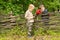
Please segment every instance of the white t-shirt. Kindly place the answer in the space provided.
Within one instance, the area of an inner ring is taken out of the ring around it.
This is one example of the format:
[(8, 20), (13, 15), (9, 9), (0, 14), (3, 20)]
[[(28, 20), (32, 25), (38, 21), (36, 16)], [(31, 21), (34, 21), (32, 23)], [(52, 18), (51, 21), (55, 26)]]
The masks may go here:
[(34, 17), (32, 13), (32, 11), (31, 13), (28, 9), (25, 14), (25, 18), (26, 18), (28, 22), (34, 22), (34, 18), (33, 20)]

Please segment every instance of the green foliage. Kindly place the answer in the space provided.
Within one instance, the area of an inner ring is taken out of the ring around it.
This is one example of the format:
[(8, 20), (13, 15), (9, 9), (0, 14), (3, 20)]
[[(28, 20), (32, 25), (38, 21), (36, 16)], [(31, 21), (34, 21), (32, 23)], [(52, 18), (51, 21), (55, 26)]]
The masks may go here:
[(44, 31), (43, 33), (44, 29), (42, 28), (40, 28), (34, 32), (36, 36), (37, 35), (41, 35), (40, 34), (44, 35)]
[(37, 7), (41, 4), (44, 4), (46, 8), (50, 11), (51, 11), (55, 10), (60, 9), (60, 0), (0, 0), (0, 11), (3, 10), (5, 12), (3, 13), (8, 13), (9, 11), (13, 11), (14, 14), (20, 14), (25, 13), (26, 9), (27, 11), (28, 5), (32, 3), (33, 4)]

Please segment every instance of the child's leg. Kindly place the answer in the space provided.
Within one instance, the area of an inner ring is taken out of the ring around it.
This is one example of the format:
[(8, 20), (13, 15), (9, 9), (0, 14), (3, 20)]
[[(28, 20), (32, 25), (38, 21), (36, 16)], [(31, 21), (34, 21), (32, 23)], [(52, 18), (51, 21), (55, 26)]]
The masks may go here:
[(32, 36), (32, 28), (33, 22), (28, 22), (28, 36)]

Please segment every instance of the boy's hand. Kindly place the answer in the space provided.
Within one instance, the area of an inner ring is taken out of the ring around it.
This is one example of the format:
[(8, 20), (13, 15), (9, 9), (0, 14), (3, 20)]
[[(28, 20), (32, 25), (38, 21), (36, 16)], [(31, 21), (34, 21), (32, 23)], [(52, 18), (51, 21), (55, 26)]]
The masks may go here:
[(35, 17), (36, 16), (33, 16), (33, 20)]
[(35, 18), (35, 16), (32, 17)]

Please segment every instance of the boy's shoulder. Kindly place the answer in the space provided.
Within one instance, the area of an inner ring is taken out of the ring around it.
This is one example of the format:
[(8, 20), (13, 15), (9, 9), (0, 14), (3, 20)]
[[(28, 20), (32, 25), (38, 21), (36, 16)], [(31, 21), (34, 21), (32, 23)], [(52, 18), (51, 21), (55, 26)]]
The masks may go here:
[(46, 10), (45, 8), (44, 12), (48, 12), (47, 8)]
[(30, 11), (28, 10), (25, 12), (28, 13)]
[(46, 8), (44, 11), (48, 11)]

